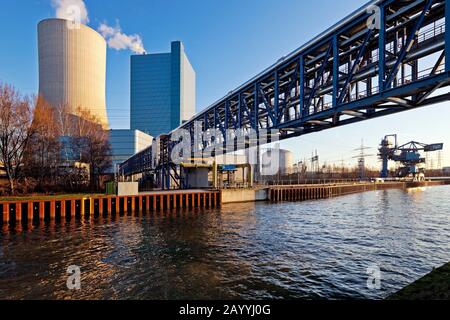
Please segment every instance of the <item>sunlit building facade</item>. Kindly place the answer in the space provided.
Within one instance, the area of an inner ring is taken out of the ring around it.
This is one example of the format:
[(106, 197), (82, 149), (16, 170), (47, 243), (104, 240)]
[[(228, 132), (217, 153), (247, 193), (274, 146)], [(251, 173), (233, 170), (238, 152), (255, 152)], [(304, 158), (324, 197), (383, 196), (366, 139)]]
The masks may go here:
[(184, 122), (188, 120), (195, 115), (196, 95), (196, 74), (184, 50), (184, 45), (178, 41), (172, 43), (170, 53), (135, 55), (131, 57), (131, 129), (140, 130), (155, 137), (161, 134), (165, 134), (178, 127)]

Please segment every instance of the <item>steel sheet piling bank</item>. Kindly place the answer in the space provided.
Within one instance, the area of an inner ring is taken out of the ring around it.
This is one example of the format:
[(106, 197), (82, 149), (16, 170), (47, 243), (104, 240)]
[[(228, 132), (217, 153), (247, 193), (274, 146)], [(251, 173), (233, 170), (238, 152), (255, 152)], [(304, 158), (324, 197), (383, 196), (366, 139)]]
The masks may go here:
[(103, 196), (76, 198), (37, 200), (9, 201), (0, 201), (0, 210), (1, 214), (0, 224), (16, 223), (28, 223), (50, 221), (57, 219), (72, 219), (76, 217), (92, 217), (100, 215), (126, 214), (158, 212), (168, 210), (190, 209), (199, 208), (216, 208), (220, 207), (220, 195), (218, 191), (205, 191), (191, 192), (188, 191), (184, 192), (173, 192), (145, 194), (119, 197), (113, 196)]
[(273, 202), (294, 201), (301, 201), (323, 199), (357, 193), (371, 191), (391, 189), (399, 189), (414, 188), (449, 185), (450, 181), (428, 181), (426, 182), (400, 182), (378, 183), (364, 183), (348, 185), (310, 185), (288, 186), (275, 186), (268, 189), (269, 201)]
[[(274, 186), (262, 189), (209, 191), (178, 191), (143, 194), (132, 196), (98, 196), (77, 198), (47, 199), (38, 199), (11, 201), (0, 201), (0, 224), (6, 225), (10, 223), (19, 224), (46, 222), (61, 219), (71, 219), (83, 217), (90, 218), (101, 215), (106, 216), (128, 214), (134, 214), (200, 208), (219, 208), (223, 203), (267, 201), (275, 202), (292, 201), (300, 201), (324, 199), (362, 192), (391, 189), (400, 189), (450, 185), (450, 180), (444, 181), (370, 183), (338, 184)], [(244, 196), (236, 198), (236, 192)]]

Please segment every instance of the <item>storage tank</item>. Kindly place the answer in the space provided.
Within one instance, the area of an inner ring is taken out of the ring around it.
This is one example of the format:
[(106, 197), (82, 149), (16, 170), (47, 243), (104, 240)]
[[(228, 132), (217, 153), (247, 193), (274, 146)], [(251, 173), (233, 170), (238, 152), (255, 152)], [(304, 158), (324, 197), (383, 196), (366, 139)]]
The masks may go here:
[[(268, 176), (273, 175), (279, 174), (284, 175), (292, 173), (294, 165), (294, 157), (292, 152), (288, 150), (280, 149), (268, 149), (262, 156), (262, 175)], [(278, 157), (278, 164), (277, 162)]]
[(106, 42), (102, 36), (90, 27), (81, 24), (79, 28), (70, 27), (67, 20), (59, 19), (45, 19), (38, 24), (39, 77), (39, 95), (53, 106), (67, 105), (70, 113), (77, 114), (78, 107), (90, 111), (104, 127), (108, 128), (108, 123), (106, 107)]

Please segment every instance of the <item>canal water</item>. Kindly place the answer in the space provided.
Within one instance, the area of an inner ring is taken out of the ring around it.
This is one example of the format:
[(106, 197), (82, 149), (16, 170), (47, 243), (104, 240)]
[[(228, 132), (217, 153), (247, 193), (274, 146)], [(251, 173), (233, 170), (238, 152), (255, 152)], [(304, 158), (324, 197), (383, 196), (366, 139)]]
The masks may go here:
[[(450, 260), (450, 186), (423, 189), (376, 191), (317, 201), (273, 204), (267, 203), (228, 205), (219, 210), (186, 212), (178, 212), (63, 222), (23, 230), (4, 227), (0, 234), (0, 299), (285, 299), (337, 299), (360, 298), (382, 299)], [(81, 271), (81, 290), (75, 291), (67, 290), (67, 268), (72, 265), (79, 266)], [(380, 268), (381, 278), (378, 285), (376, 268)]]

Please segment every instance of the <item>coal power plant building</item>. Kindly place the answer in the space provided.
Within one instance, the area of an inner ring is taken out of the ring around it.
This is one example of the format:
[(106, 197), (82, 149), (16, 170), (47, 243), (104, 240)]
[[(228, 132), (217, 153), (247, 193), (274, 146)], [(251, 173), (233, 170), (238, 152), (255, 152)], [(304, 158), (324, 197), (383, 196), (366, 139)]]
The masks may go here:
[(39, 73), (39, 95), (52, 105), (66, 105), (71, 113), (76, 115), (79, 108), (90, 111), (106, 129), (108, 122), (106, 107), (106, 42), (102, 36), (90, 27), (83, 25), (74, 25), (66, 20), (60, 19), (47, 19), (39, 22), (38, 29)]

